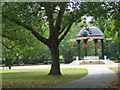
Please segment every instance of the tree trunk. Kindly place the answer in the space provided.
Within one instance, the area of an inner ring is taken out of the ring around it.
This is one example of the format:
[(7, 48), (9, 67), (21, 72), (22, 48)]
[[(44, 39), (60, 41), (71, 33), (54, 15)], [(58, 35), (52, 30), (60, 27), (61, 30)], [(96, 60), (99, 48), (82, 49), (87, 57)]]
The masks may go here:
[(6, 58), (5, 61), (5, 66), (13, 65), (12, 64), (12, 60), (10, 58)]
[(17, 66), (20, 66), (19, 57), (18, 55), (17, 58)]
[(20, 66), (19, 59), (19, 55), (20, 54), (16, 53), (16, 58), (17, 66)]
[(9, 59), (7, 57), (5, 60), (5, 66), (9, 66)]
[(59, 46), (54, 44), (55, 45), (51, 45), (51, 47), (49, 47), (51, 53), (52, 63), (50, 73), (49, 71), (48, 75), (61, 75), (60, 69), (59, 56)]

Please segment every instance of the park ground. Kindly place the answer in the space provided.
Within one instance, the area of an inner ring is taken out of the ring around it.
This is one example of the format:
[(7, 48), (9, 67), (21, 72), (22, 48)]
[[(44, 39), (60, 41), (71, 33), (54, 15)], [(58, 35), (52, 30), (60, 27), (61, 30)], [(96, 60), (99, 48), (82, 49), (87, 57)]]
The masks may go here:
[(56, 85), (67, 82), (77, 79), (78, 79), (86, 75), (87, 75), (87, 71), (86, 69), (78, 68), (63, 68), (65, 69), (61, 69), (62, 75), (63, 76), (57, 76), (47, 75), (49, 71), (49, 69), (15, 69), (7, 70), (3, 70), (2, 75), (2, 87), (5, 88), (46, 88)]
[[(62, 64), (61, 67), (62, 76), (48, 76), (47, 74), (49, 71), (50, 65), (42, 65), (26, 66), (15, 66), (11, 68), (13, 69), (9, 70), (2, 70), (2, 87), (5, 88), (49, 88), (49, 87), (57, 85), (63, 83), (78, 79), (88, 74), (87, 69), (86, 71), (85, 67), (90, 67), (94, 65), (71, 65), (73, 66)], [(120, 75), (118, 72), (118, 64), (113, 64), (115, 65), (95, 65), (93, 66), (104, 67), (111, 67), (110, 69), (114, 71)], [(114, 81), (107, 87), (110, 88), (119, 88), (120, 86), (118, 82), (118, 79)]]
[(114, 71), (118, 74), (118, 79), (117, 79), (111, 83), (108, 87), (111, 88), (120, 88), (120, 67), (111, 67), (113, 68), (109, 68)]

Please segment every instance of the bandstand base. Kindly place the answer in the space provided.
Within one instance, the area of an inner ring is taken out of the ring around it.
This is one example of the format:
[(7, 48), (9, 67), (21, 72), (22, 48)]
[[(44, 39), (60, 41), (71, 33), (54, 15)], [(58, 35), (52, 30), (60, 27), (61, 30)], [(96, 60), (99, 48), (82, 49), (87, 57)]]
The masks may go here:
[(110, 60), (75, 60), (69, 64), (72, 65), (76, 65), (89, 64), (114, 64), (114, 62)]

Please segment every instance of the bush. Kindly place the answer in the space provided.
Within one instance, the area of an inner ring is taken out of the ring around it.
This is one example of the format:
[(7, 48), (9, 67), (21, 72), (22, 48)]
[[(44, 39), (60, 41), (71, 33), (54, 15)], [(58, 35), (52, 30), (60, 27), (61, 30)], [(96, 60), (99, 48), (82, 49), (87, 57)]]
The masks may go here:
[(48, 64), (51, 64), (53, 62), (50, 60), (48, 60)]
[(48, 64), (48, 62), (46, 61), (44, 61), (43, 64)]
[(64, 59), (60, 59), (60, 63), (65, 63)]

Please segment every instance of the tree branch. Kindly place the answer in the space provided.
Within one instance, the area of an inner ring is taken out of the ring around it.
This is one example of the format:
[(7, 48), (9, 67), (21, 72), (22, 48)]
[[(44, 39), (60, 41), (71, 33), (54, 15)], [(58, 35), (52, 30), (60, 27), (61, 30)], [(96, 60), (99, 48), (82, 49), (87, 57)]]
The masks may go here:
[(67, 34), (71, 27), (73, 23), (69, 24), (69, 26), (67, 28), (67, 29), (61, 37), (60, 36), (59, 43), (64, 39), (64, 38)]
[(67, 26), (68, 23), (67, 22), (59, 33), (59, 35), (64, 31)]
[(4, 17), (13, 22), (20, 26), (24, 27), (25, 28), (30, 31), (31, 31), (32, 34), (39, 40), (43, 43), (47, 45), (47, 39), (43, 37), (40, 35), (38, 35), (40, 34), (36, 32), (33, 28), (28, 26), (29, 25), (26, 25), (23, 23), (14, 19), (9, 18), (8, 16), (3, 14), (3, 18)]
[(12, 38), (11, 38), (5, 35), (0, 33), (1, 36), (9, 39), (10, 40), (16, 40), (18, 39)]
[(14, 41), (19, 40), (24, 41), (28, 43), (29, 42), (25, 39), (13, 38), (12, 38), (0, 33), (1, 36), (9, 39), (9, 40), (13, 40)]
[(11, 39), (11, 38), (7, 36), (0, 33), (0, 35), (3, 37), (7, 37), (5, 38)]
[(55, 29), (58, 30), (59, 33), (61, 23), (64, 13), (65, 9), (65, 5), (63, 4), (64, 5), (60, 6), (60, 10), (56, 20)]
[(52, 31), (54, 27), (54, 23), (53, 19), (52, 12), (50, 9), (50, 5), (49, 8), (47, 5), (45, 8), (45, 11), (48, 17), (49, 25), (50, 30), (50, 35), (52, 33), (51, 30)]
[(16, 46), (15, 45), (10, 48), (1, 41), (0, 42), (0, 43), (8, 49), (12, 49)]

